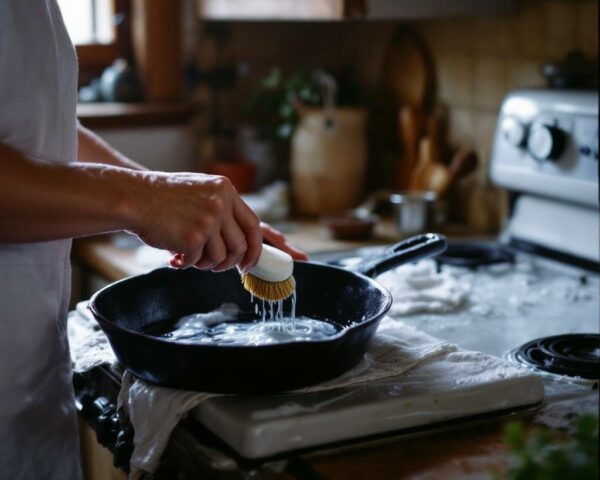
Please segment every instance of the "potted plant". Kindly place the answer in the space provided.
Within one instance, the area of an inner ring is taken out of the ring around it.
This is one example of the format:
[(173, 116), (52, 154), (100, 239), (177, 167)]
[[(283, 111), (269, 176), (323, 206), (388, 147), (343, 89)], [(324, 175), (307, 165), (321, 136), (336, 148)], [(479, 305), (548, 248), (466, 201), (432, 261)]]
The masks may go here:
[(274, 144), (282, 144), (291, 146), (291, 180), (295, 208), (298, 213), (311, 215), (340, 210), (354, 206), (360, 199), (363, 192), (367, 153), (365, 136), (366, 124), (366, 110), (356, 105), (364, 104), (364, 95), (347, 71), (339, 76), (341, 82), (326, 72), (318, 71), (309, 74), (304, 70), (297, 70), (286, 79), (278, 69), (273, 69), (261, 84), (261, 90), (251, 97), (245, 109), (251, 113), (257, 126), (257, 136)]

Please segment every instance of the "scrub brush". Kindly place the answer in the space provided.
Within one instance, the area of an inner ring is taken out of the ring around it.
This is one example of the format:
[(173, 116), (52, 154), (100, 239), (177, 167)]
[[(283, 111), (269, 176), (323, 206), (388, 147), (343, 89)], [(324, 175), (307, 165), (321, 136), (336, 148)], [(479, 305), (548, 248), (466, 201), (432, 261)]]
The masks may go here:
[(296, 285), (294, 277), (292, 276), (293, 268), (293, 261), (291, 256), (284, 252), (268, 245), (263, 244), (262, 251), (257, 264), (246, 273), (241, 275), (242, 284), (245, 289), (253, 295), (260, 299), (272, 302), (282, 300), (288, 297), (294, 292)]

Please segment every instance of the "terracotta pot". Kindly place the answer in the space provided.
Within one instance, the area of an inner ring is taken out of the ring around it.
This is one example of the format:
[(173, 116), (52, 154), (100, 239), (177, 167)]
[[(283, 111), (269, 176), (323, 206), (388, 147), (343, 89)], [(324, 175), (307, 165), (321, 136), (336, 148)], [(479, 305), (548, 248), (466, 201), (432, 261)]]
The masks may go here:
[(234, 162), (217, 162), (212, 164), (208, 169), (208, 173), (215, 175), (221, 175), (227, 177), (232, 182), (238, 193), (248, 193), (253, 191), (256, 171), (256, 167), (252, 162), (239, 161)]
[(329, 110), (305, 108), (300, 111), (300, 121), (292, 138), (291, 153), (291, 175), (294, 206), (297, 213), (305, 215), (313, 215), (336, 212), (354, 207), (359, 203), (363, 194), (367, 155), (365, 132), (366, 122), (366, 113), (363, 109), (339, 108)]

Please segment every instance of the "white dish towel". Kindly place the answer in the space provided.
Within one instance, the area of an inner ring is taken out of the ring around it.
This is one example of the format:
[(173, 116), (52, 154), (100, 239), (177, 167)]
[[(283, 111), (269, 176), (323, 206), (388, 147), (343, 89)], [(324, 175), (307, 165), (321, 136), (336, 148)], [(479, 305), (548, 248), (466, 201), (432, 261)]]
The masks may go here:
[[(145, 472), (151, 473), (157, 468), (172, 431), (183, 417), (196, 406), (215, 394), (179, 390), (156, 386), (143, 381), (126, 372), (123, 377), (118, 406), (128, 414), (134, 429), (134, 449), (130, 463), (131, 469), (130, 478), (137, 479)], [(405, 324), (386, 317), (382, 321), (368, 351), (358, 365), (341, 376), (320, 384), (299, 390), (303, 393), (333, 389), (401, 375), (426, 359), (457, 350), (456, 346), (436, 339)], [(92, 319), (84, 303), (80, 304), (75, 312), (70, 313), (69, 330), (74, 371), (82, 372), (104, 363), (115, 362), (115, 357), (103, 333)]]

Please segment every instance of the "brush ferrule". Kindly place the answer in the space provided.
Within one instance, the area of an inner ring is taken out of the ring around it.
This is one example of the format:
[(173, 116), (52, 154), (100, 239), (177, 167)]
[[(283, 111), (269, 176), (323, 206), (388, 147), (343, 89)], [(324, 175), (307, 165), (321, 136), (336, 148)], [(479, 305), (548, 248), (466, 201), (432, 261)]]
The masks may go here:
[(262, 252), (256, 265), (249, 270), (249, 273), (267, 282), (281, 282), (286, 280), (293, 275), (293, 261), (291, 256), (284, 252), (268, 245), (263, 244)]

